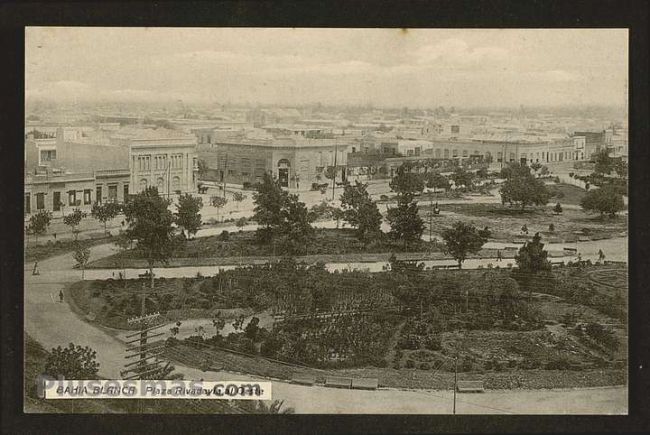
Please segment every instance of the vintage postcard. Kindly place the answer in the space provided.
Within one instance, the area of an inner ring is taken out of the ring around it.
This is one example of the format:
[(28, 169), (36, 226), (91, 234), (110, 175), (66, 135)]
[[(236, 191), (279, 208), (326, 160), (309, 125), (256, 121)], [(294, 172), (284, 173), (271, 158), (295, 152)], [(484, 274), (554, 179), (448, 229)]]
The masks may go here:
[(26, 27), (25, 32), (24, 229), (25, 413), (295, 414), (628, 414), (628, 30), (620, 29), (473, 29)]

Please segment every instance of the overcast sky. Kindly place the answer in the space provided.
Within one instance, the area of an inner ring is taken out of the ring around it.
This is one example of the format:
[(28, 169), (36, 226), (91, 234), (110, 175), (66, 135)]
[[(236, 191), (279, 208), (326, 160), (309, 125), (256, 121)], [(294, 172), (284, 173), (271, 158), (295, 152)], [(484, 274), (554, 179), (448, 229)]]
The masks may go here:
[(623, 106), (626, 102), (628, 61), (627, 30), (604, 29), (548, 30), (368, 29), (106, 28), (33, 28), (26, 28), (26, 96), (69, 101), (118, 100), (174, 101), (178, 100), (226, 103), (299, 104), (315, 102), (420, 107), (453, 105), (457, 107), (493, 106), (592, 104)]

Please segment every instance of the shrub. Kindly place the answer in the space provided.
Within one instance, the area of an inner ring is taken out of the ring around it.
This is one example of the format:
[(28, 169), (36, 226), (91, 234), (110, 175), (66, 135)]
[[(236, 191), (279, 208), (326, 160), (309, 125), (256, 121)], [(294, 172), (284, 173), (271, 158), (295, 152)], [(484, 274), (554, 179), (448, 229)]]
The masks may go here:
[(431, 368), (429, 364), (430, 363), (424, 362), (420, 364), (419, 367), (420, 370), (430, 370)]
[(473, 363), (471, 359), (465, 358), (462, 363), (461, 368), (463, 372), (467, 372), (472, 371), (473, 367)]
[(406, 368), (410, 368), (409, 369), (415, 368), (415, 362), (411, 359), (407, 359), (406, 362)]
[(546, 370), (566, 370), (570, 369), (571, 365), (570, 361), (564, 357), (557, 357), (546, 362), (545, 367)]
[(220, 237), (218, 237), (220, 241), (227, 241), (230, 239), (230, 235), (228, 231), (227, 230), (223, 230), (219, 236)]
[(401, 367), (401, 365), (399, 361), (395, 361), (393, 365), (393, 368), (399, 370)]
[(401, 349), (412, 350), (417, 350), (420, 346), (420, 338), (416, 335), (411, 334), (407, 334), (402, 336), (398, 343), (398, 347)]

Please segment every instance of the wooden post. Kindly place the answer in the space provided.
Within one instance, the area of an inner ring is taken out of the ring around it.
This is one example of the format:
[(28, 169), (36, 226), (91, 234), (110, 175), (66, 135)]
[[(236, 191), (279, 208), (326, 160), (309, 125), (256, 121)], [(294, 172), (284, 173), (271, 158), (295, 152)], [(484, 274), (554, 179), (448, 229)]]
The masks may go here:
[(454, 367), (455, 371), (454, 376), (454, 383), (453, 402), (453, 413), (455, 416), (456, 412), (456, 400), (457, 380), (457, 361), (458, 357), (456, 356), (454, 359)]

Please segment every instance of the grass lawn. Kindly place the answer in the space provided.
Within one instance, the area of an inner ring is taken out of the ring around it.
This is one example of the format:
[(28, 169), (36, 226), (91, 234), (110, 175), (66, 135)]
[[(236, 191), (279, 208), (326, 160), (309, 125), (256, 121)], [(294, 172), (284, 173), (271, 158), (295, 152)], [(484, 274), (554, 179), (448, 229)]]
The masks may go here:
[[(315, 229), (315, 238), (305, 249), (301, 256), (315, 256), (314, 261), (319, 260), (324, 262), (339, 261), (341, 256), (345, 256), (345, 261), (386, 261), (385, 254), (396, 253), (428, 253), (443, 259), (442, 248), (439, 244), (422, 241), (408, 245), (390, 240), (387, 235), (382, 239), (365, 244), (356, 239), (353, 229)], [(246, 264), (257, 258), (287, 255), (272, 244), (261, 244), (257, 242), (255, 232), (251, 231), (231, 232), (226, 240), (218, 235), (186, 240), (175, 249), (170, 263), (177, 266), (185, 265), (220, 264), (221, 262), (215, 259), (230, 259), (222, 264), (232, 264), (233, 258), (238, 263)], [(131, 251), (118, 253), (92, 262), (87, 266), (91, 268), (115, 268), (124, 267), (122, 263), (131, 267), (145, 263)], [(383, 254), (376, 257), (372, 254)]]
[(40, 261), (52, 257), (70, 252), (74, 250), (74, 246), (78, 243), (85, 247), (89, 247), (109, 242), (111, 237), (99, 237), (101, 238), (86, 239), (82, 239), (77, 242), (73, 240), (67, 239), (65, 240), (49, 241), (43, 244), (28, 244), (25, 246), (24, 253), (25, 262)]
[(548, 185), (547, 187), (554, 196), (549, 200), (549, 204), (555, 204), (558, 202), (562, 205), (568, 204), (573, 205), (580, 205), (580, 202), (587, 192), (583, 189), (572, 185), (560, 183), (558, 184)]
[[(611, 219), (587, 214), (581, 210), (567, 209), (561, 214), (557, 215), (552, 212), (552, 204), (542, 207), (529, 207), (522, 211), (517, 207), (512, 207), (496, 204), (445, 204), (440, 206), (442, 214), (432, 217), (432, 229), (434, 233), (440, 233), (457, 221), (472, 223), (479, 228), (488, 227), (492, 232), (491, 239), (506, 241), (511, 241), (524, 236), (521, 230), (523, 225), (527, 225), (529, 237), (539, 231), (545, 240), (552, 240), (570, 242), (577, 240), (576, 230), (595, 238), (605, 238), (616, 237), (622, 232), (627, 231), (627, 219), (621, 216)], [(421, 207), (420, 216), (428, 223), (427, 210)], [(554, 232), (549, 231), (549, 224), (554, 224)]]

